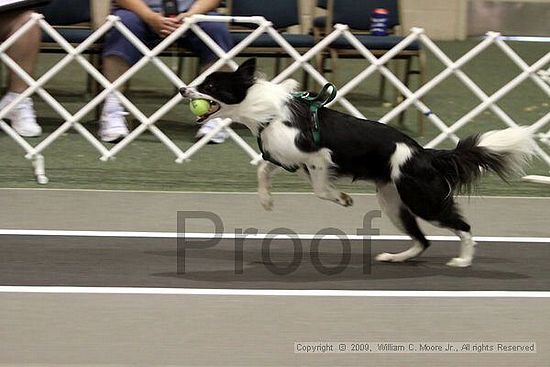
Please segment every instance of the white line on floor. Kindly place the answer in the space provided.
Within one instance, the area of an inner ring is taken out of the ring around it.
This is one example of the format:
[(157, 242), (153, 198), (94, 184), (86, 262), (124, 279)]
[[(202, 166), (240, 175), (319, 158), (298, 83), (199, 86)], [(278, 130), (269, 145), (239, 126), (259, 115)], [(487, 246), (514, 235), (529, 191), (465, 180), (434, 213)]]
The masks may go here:
[(151, 288), (129, 287), (81, 287), (59, 286), (0, 286), (0, 293), (39, 293), (62, 294), (123, 294), (146, 295), (199, 295), (222, 296), (290, 296), (313, 297), (398, 297), (421, 298), (550, 298), (550, 292), (530, 291), (399, 291), (377, 290), (290, 290), (268, 289), (212, 289), (190, 288)]
[[(338, 240), (343, 236), (335, 235), (298, 234), (294, 233), (284, 234), (255, 234), (215, 233), (183, 233), (169, 232), (150, 232), (128, 231), (90, 231), (60, 230), (50, 230), (4, 229), (0, 229), (0, 235), (25, 236), (51, 236), (74, 237), (103, 237), (126, 238), (172, 238), (201, 239), (228, 239), (243, 238), (251, 240), (276, 239), (293, 239), (291, 238), (306, 240), (317, 239)], [(550, 237), (494, 237), (481, 236), (473, 238), (479, 242), (538, 243), (550, 243)], [(402, 235), (372, 235), (369, 239), (376, 240), (387, 240), (392, 241), (410, 240), (410, 237)], [(458, 237), (454, 236), (427, 236), (428, 239), (434, 241), (458, 241)], [(362, 240), (369, 237), (348, 234), (344, 237), (349, 240)]]
[[(139, 193), (162, 194), (195, 194), (199, 195), (203, 194), (214, 195), (257, 195), (257, 192), (251, 191), (250, 192), (244, 191), (168, 191), (140, 190), (127, 190), (105, 189), (71, 189), (49, 188), (0, 188), (0, 192), (12, 190), (17, 191), (31, 191), (74, 192), (83, 192), (114, 193)], [(519, 199), (550, 200), (550, 196), (501, 196), (485, 195), (481, 196), (473, 195), (471, 196), (459, 195), (456, 197), (470, 198), (493, 199)], [(315, 196), (312, 192), (305, 191), (303, 192), (278, 192), (274, 191), (272, 195), (294, 195)], [(353, 196), (370, 196), (375, 197), (376, 193), (347, 192)]]

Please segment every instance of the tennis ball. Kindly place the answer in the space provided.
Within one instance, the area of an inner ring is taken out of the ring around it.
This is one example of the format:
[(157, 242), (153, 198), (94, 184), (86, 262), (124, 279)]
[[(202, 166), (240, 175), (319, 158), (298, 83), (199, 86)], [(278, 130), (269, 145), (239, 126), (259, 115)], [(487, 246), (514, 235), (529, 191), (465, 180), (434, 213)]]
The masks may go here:
[(197, 116), (201, 116), (206, 114), (209, 111), (210, 107), (210, 103), (208, 100), (202, 99), (193, 99), (192, 101), (191, 99), (189, 106), (192, 113)]

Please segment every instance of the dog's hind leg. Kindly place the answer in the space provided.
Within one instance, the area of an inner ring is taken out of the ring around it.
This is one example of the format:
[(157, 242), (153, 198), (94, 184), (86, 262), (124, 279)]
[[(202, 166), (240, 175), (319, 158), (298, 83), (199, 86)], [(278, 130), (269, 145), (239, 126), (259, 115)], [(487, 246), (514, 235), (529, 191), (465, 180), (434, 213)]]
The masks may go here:
[(452, 259), (447, 263), (448, 266), (457, 267), (467, 267), (471, 265), (474, 256), (476, 243), (473, 239), (470, 226), (460, 214), (456, 206), (456, 204), (453, 199), (452, 205), (450, 205), (448, 210), (435, 222), (436, 225), (447, 228), (453, 232), (459, 237), (461, 242), (460, 247), (460, 252), (459, 256)]
[(443, 180), (437, 180), (435, 175), (436, 178), (431, 180), (429, 185), (419, 184), (423, 180), (415, 178), (408, 178), (401, 180), (397, 183), (397, 187), (402, 198), (405, 204), (413, 214), (428, 221), (437, 226), (449, 229), (459, 236), (461, 240), (461, 248), (459, 256), (449, 261), (446, 265), (456, 267), (466, 267), (471, 265), (475, 250), (475, 243), (470, 232), (470, 226), (461, 215), (453, 198), (452, 193), (447, 182)]
[(471, 265), (474, 256), (476, 244), (472, 237), (471, 232), (466, 232), (457, 230), (453, 232), (455, 232), (461, 241), (461, 245), (459, 257), (456, 257), (448, 261), (446, 265), (454, 267), (467, 267)]
[(419, 256), (430, 244), (419, 227), (416, 218), (404, 204), (401, 199), (394, 184), (389, 184), (383, 185), (377, 185), (377, 198), (382, 209), (388, 216), (394, 225), (400, 230), (410, 235), (414, 242), (413, 246), (406, 250), (399, 253), (382, 253), (376, 256), (376, 261), (395, 262), (403, 262), (412, 258)]
[(346, 207), (353, 205), (353, 199), (348, 194), (338, 191), (333, 185), (331, 181), (329, 168), (331, 163), (322, 157), (321, 159), (306, 164), (308, 177), (316, 196), (324, 200), (332, 201)]
[(257, 190), (261, 205), (266, 210), (271, 210), (273, 206), (273, 201), (270, 190), (273, 175), (281, 168), (268, 161), (262, 161), (258, 164), (257, 173), (258, 186)]

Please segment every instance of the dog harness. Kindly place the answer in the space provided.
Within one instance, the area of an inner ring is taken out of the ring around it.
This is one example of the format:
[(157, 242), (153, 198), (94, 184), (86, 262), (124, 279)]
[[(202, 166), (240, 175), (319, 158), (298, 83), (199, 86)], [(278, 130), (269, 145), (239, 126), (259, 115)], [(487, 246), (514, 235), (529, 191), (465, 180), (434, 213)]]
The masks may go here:
[[(297, 101), (304, 104), (308, 107), (313, 124), (312, 129), (313, 141), (316, 146), (320, 147), (321, 135), (318, 114), (318, 110), (333, 100), (337, 93), (336, 87), (331, 83), (326, 83), (317, 95), (313, 96), (307, 91), (295, 92), (291, 93), (291, 96)], [(273, 120), (268, 120), (262, 124), (259, 130), (257, 138), (257, 143), (263, 159), (283, 168), (291, 173), (297, 171), (300, 167), (295, 165), (293, 166), (286, 166), (275, 160), (268, 152), (263, 149), (261, 138), (261, 133)]]

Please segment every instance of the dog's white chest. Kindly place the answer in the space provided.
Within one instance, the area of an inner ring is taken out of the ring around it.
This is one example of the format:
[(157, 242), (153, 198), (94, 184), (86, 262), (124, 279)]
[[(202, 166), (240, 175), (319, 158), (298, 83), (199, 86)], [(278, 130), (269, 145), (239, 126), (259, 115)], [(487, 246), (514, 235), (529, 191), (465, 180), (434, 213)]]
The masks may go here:
[(273, 158), (282, 164), (287, 165), (294, 165), (301, 164), (307, 161), (307, 154), (299, 150), (295, 144), (295, 140), (300, 131), (296, 128), (287, 126), (280, 121), (274, 121), (261, 132), (261, 141), (263, 149), (266, 152)]

